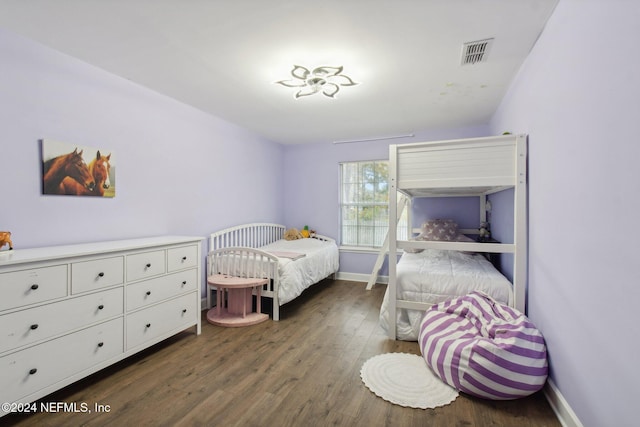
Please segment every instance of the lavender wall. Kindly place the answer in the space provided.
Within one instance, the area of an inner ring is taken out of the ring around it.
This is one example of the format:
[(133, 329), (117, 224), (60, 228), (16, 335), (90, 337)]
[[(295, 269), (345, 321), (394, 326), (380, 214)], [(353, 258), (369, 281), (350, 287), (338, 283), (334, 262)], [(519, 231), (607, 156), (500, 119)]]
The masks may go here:
[(640, 379), (637, 357), (640, 352), (637, 329), (640, 274), (634, 231), (640, 209), (640, 180), (637, 164), (640, 153), (636, 127), (640, 113), (640, 61), (634, 52), (640, 39), (640, 3), (631, 1), (562, 0), (492, 121), (495, 131), (506, 128), (529, 133), (529, 315), (544, 334), (548, 346), (552, 380), (585, 426), (630, 426), (639, 423), (635, 400)]
[[(284, 222), (287, 227), (300, 227), (308, 225), (319, 233), (338, 239), (339, 235), (339, 162), (388, 159), (388, 148), (390, 144), (484, 136), (489, 135), (487, 126), (474, 127), (418, 132), (412, 139), (388, 140), (342, 144), (327, 143), (289, 146), (285, 147), (284, 160), (286, 167), (284, 175), (284, 192), (287, 196), (286, 209), (284, 215)], [(342, 251), (340, 255), (340, 269), (341, 273), (370, 274), (378, 253), (358, 253)], [(438, 212), (442, 212), (441, 204), (437, 201), (434, 207)], [(386, 275), (386, 267), (380, 273)]]
[[(514, 243), (514, 189), (508, 189), (490, 195), (488, 198), (493, 209), (488, 214), (488, 219), (491, 224), (491, 237), (503, 243)], [(514, 259), (513, 254), (498, 254), (499, 264), (499, 269), (509, 280), (513, 280), (513, 265)]]
[(478, 197), (459, 197), (454, 198), (446, 197), (438, 197), (434, 198), (422, 198), (414, 199), (412, 203), (412, 227), (419, 227), (427, 220), (447, 218), (453, 220), (458, 224), (460, 228), (473, 228), (477, 229), (479, 226), (479, 212), (480, 201)]
[[(15, 248), (21, 248), (167, 234), (207, 236), (211, 231), (238, 223), (259, 221), (280, 222), (283, 214), (282, 173), (283, 148), (240, 128), (79, 61), (0, 29), (0, 169), (0, 229), (12, 231)], [(43, 138), (113, 150), (117, 163), (117, 193), (114, 199), (41, 195), (41, 162), (39, 141)]]

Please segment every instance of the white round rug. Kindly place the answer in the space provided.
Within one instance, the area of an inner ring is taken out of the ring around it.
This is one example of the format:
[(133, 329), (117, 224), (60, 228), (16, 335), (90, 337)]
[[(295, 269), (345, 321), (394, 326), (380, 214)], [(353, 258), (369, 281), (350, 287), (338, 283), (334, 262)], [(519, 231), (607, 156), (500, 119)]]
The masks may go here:
[(454, 401), (458, 395), (458, 391), (445, 383), (433, 373), (421, 356), (403, 353), (388, 353), (372, 357), (363, 364), (360, 374), (365, 385), (376, 395), (392, 403), (407, 407), (426, 409), (446, 405)]

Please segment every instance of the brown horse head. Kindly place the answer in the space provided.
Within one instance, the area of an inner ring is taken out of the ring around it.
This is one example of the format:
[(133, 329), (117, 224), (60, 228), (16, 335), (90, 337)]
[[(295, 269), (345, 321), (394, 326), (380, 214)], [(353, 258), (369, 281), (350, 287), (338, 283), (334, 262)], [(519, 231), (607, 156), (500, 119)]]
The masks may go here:
[(66, 175), (72, 178), (82, 185), (85, 189), (92, 191), (95, 186), (95, 181), (82, 157), (83, 149), (78, 152), (76, 147), (73, 152), (63, 157), (63, 167)]
[(92, 191), (95, 187), (95, 182), (87, 166), (82, 157), (82, 149), (79, 153), (76, 147), (74, 151), (68, 154), (61, 155), (46, 161), (43, 166), (44, 194), (77, 194), (66, 191), (67, 183), (73, 183), (80, 187), (82, 191)]
[(94, 192), (104, 196), (104, 190), (109, 188), (111, 184), (110, 179), (110, 154), (106, 156), (101, 155), (100, 151), (98, 150), (95, 158), (89, 163), (89, 169), (95, 181), (95, 187)]

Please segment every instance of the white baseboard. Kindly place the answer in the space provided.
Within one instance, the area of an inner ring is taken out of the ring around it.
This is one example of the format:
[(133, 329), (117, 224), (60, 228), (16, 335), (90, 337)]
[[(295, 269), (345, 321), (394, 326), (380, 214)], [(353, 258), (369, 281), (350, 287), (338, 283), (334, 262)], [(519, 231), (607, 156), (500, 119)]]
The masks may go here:
[(549, 379), (546, 384), (543, 391), (546, 398), (563, 427), (583, 427), (583, 425), (562, 395), (557, 387), (552, 380)]
[[(371, 274), (352, 273), (344, 272), (337, 272), (335, 276), (336, 280), (344, 280), (361, 282), (368, 283)], [(378, 276), (376, 283), (383, 284), (388, 284), (388, 276)]]

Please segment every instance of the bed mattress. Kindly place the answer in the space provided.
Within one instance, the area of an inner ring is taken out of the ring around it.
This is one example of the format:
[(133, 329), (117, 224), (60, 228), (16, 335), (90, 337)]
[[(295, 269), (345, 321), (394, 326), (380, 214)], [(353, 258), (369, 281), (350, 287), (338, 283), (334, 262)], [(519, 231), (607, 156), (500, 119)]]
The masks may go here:
[[(512, 284), (482, 255), (453, 251), (448, 251), (432, 249), (426, 249), (419, 253), (404, 253), (397, 265), (397, 285), (398, 299), (434, 304), (475, 291), (482, 291), (500, 302), (511, 306), (513, 302)], [(424, 310), (397, 309), (397, 339), (413, 341), (417, 340), (420, 324)], [(388, 332), (388, 306), (389, 296), (387, 287), (380, 312), (380, 324), (384, 330)]]
[(279, 288), (279, 305), (283, 305), (300, 295), (306, 288), (336, 272), (339, 267), (339, 255), (338, 248), (334, 241), (325, 241), (309, 238), (294, 240), (279, 240), (259, 248), (264, 251), (281, 255), (305, 254), (305, 256), (295, 259), (283, 256), (278, 256), (280, 281)]

